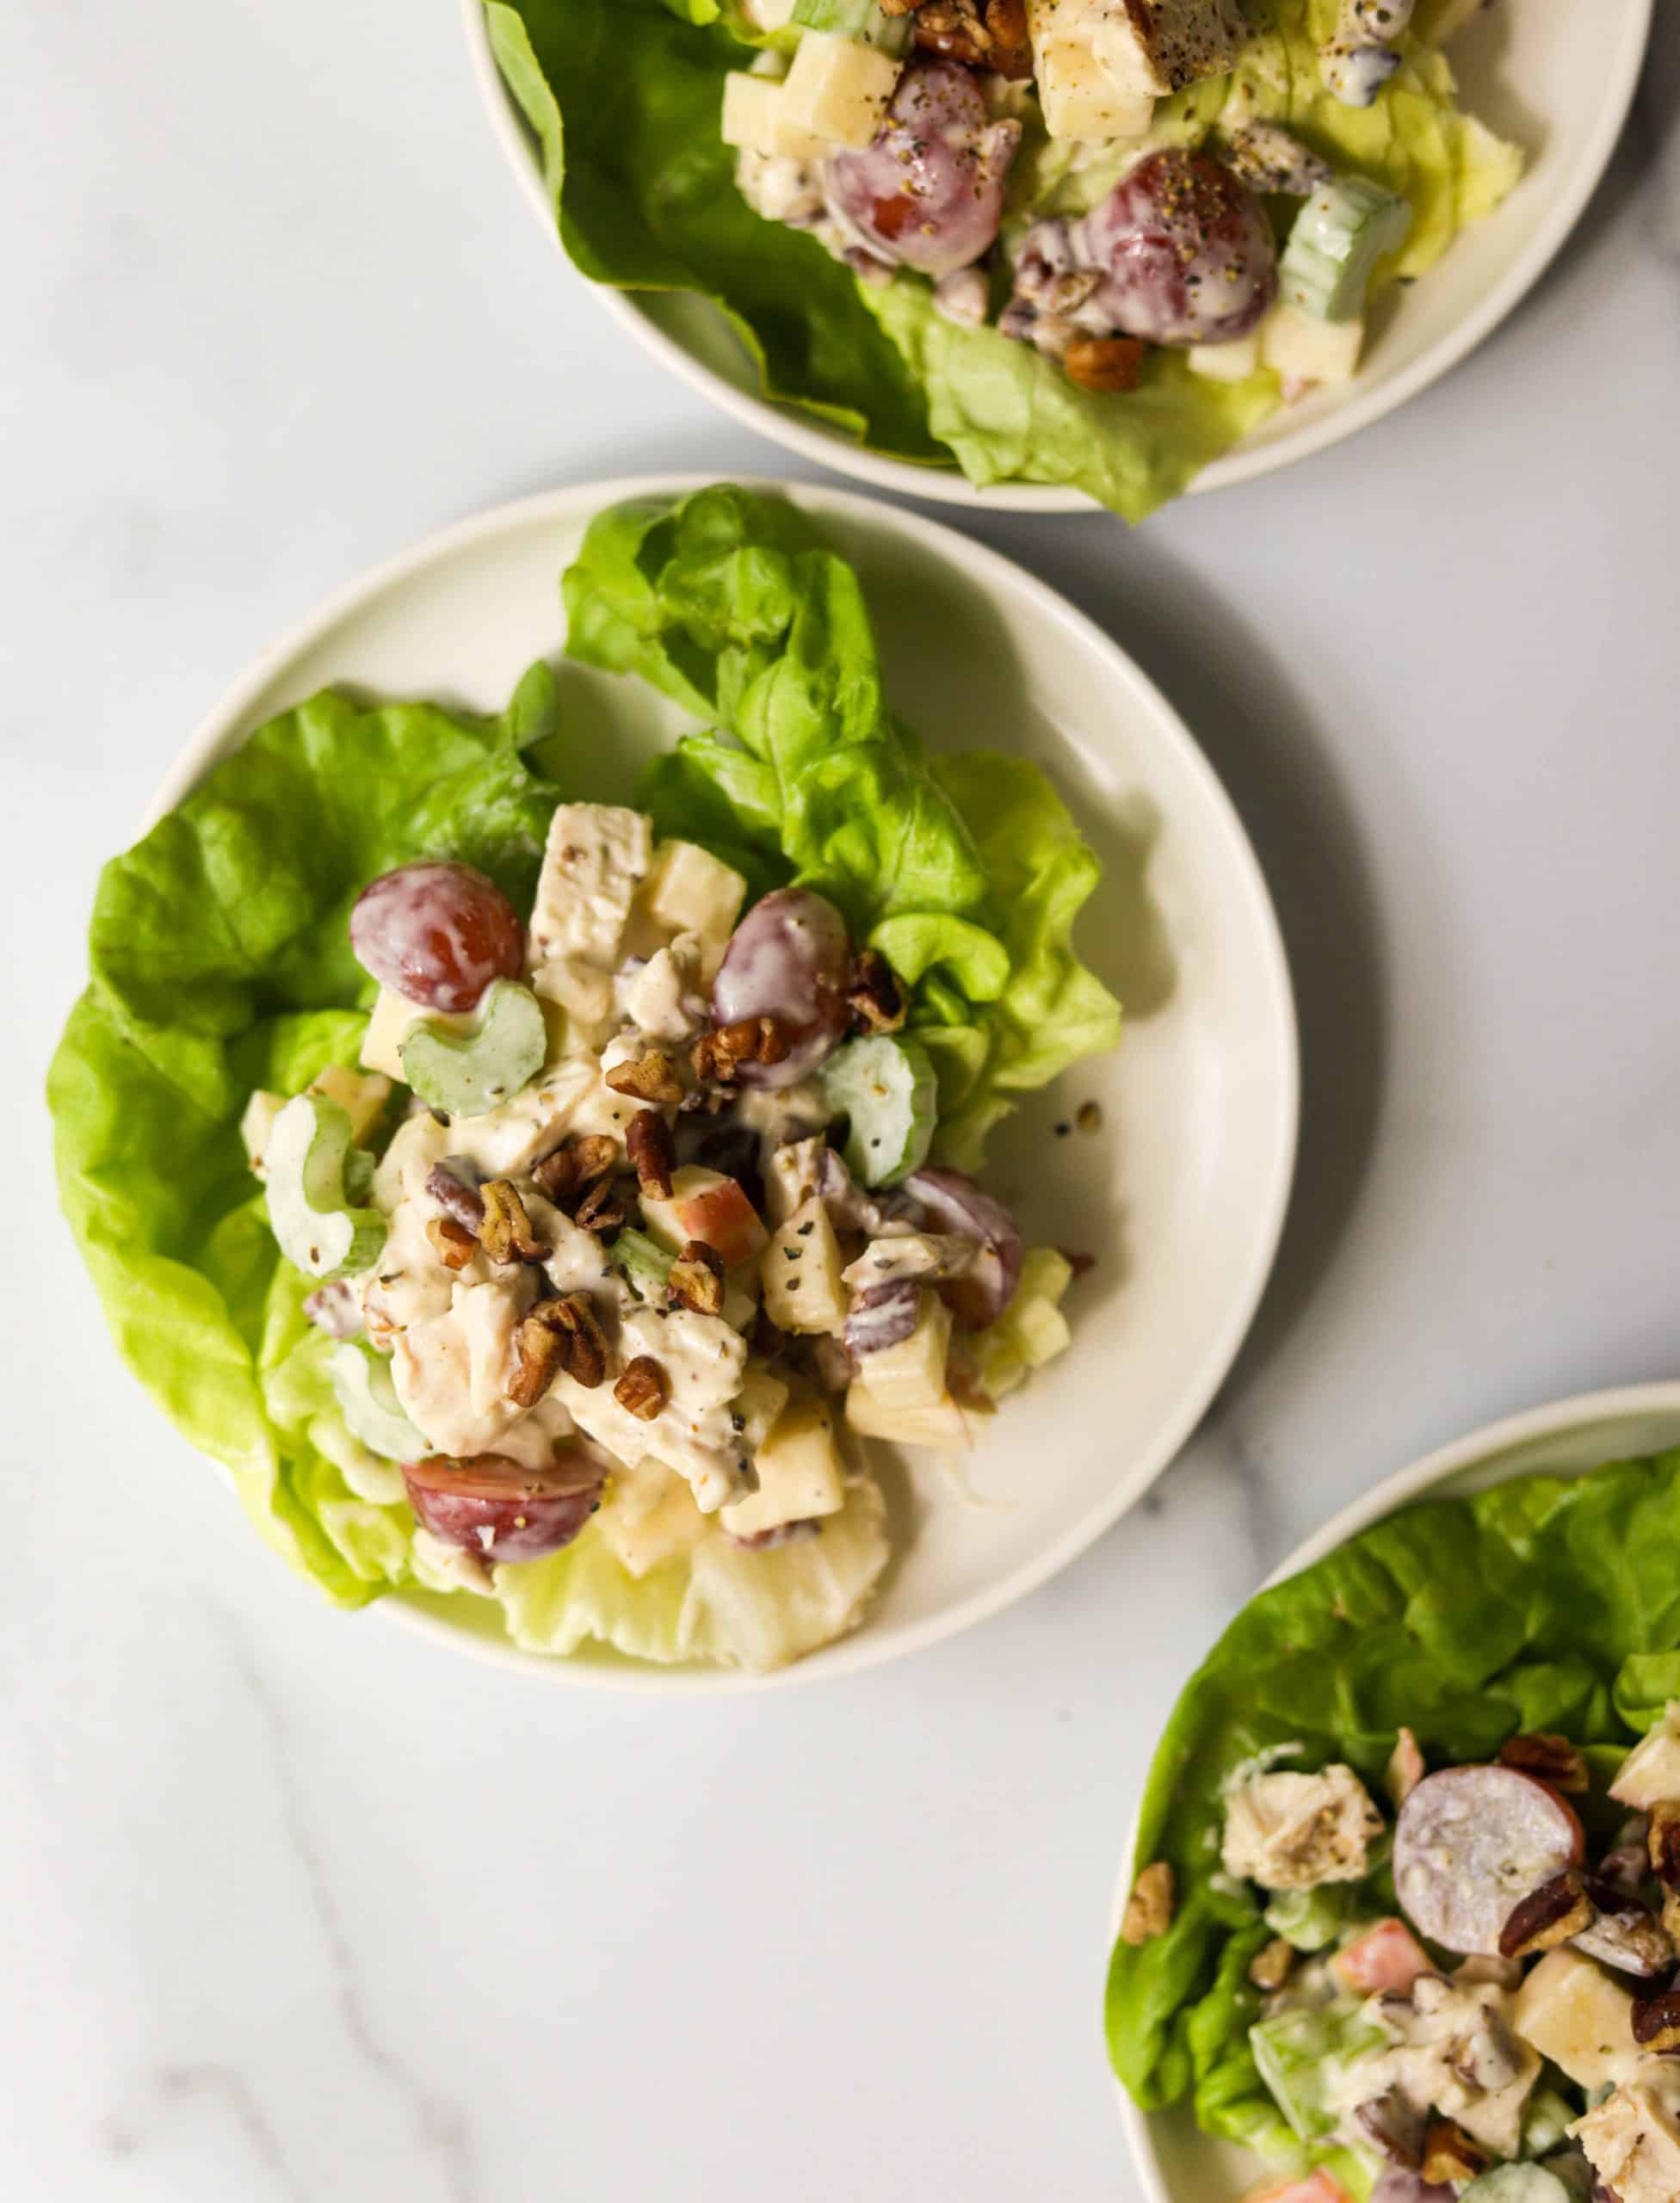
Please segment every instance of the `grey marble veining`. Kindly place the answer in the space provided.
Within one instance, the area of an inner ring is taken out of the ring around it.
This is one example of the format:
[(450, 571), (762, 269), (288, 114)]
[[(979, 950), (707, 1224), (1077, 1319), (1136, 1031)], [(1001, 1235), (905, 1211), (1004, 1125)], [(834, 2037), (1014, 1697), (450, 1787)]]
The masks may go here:
[[(962, 522), (1037, 568), (1109, 626), (1184, 710), (1241, 809), (1275, 886), (1300, 989), (1308, 1086), (1300, 1179), (1276, 1280), (1204, 1429), (1129, 1522), (1021, 1608), (910, 1665), (766, 1701), (667, 1706), (551, 1690), (448, 1658), (372, 1618), (335, 1617), (285, 1576), (114, 1363), (52, 1205), (38, 1085), (78, 972), (94, 856), (126, 841), (169, 756), (250, 655), (346, 577), (432, 525), (550, 482), (663, 466), (787, 470), (642, 358), (553, 260), (482, 126), (451, 9), (88, 5), (13, 13), (0, 74), (6, 266), (0, 405), (7, 487), (0, 727), (11, 769), (3, 1024), (15, 1239), (3, 1274), (8, 1521), (18, 1540), (0, 1608), (6, 1811), (1, 1815), (0, 2189), (10, 2203), (255, 2198), (471, 2203), (1130, 2196), (1099, 2043), (1105, 1918), (1127, 1816), (1171, 1695), (1225, 1618), (1302, 1535), (1383, 1472), (1488, 1416), (1581, 1387), (1673, 1373), (1680, 1321), (1680, 1061), (1674, 509), (1680, 482), (1680, 15), (1667, 0), (1636, 118), (1605, 186), (1546, 284), (1474, 360), (1396, 418), (1293, 474), (1171, 511), (1136, 537), (1097, 524)], [(1324, 510), (1357, 516), (1327, 548)]]

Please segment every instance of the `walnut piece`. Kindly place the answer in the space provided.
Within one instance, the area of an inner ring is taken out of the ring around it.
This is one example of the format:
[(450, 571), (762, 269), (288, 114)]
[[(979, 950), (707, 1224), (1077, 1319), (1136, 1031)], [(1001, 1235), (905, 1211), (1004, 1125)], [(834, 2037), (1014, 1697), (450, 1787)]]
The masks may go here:
[(633, 1062), (621, 1063), (605, 1075), (605, 1083), (613, 1091), (660, 1106), (675, 1106), (682, 1100), (684, 1088), (670, 1058), (661, 1051), (649, 1049)]
[(429, 1219), (425, 1228), (427, 1239), (447, 1269), (457, 1272), (464, 1268), (479, 1251), (479, 1243), (473, 1233), (451, 1216), (440, 1216)]
[(641, 1193), (668, 1200), (672, 1194), (672, 1172), (675, 1167), (675, 1145), (670, 1129), (660, 1111), (644, 1108), (631, 1120), (626, 1132), (627, 1152), (636, 1170)]
[(695, 1312), (714, 1316), (721, 1312), (724, 1297), (724, 1263), (716, 1250), (702, 1241), (690, 1240), (685, 1243), (669, 1274), (668, 1288), (673, 1299)]
[(664, 1368), (658, 1360), (649, 1355), (638, 1355), (627, 1364), (615, 1386), (615, 1398), (620, 1406), (639, 1419), (651, 1422), (659, 1416), (668, 1400), (668, 1385)]
[(1128, 1946), (1140, 1947), (1165, 1933), (1171, 1922), (1177, 1900), (1174, 1872), (1168, 1862), (1158, 1861), (1146, 1867), (1137, 1877), (1127, 1904), (1121, 1926), (1121, 1938)]
[(855, 960), (846, 998), (855, 1027), (865, 1034), (890, 1034), (902, 1029), (908, 1011), (904, 991), (886, 958), (878, 951), (866, 948)]
[(1590, 1776), (1583, 1756), (1566, 1737), (1547, 1732), (1513, 1736), (1501, 1746), (1498, 1756), (1501, 1764), (1529, 1775), (1566, 1794), (1585, 1794), (1590, 1787)]
[(484, 1250), (492, 1262), (502, 1263), (542, 1262), (550, 1251), (537, 1240), (521, 1196), (510, 1181), (504, 1179), (487, 1180), (479, 1191), (485, 1212), (479, 1236)]
[(697, 1078), (726, 1084), (734, 1081), (743, 1063), (776, 1064), (785, 1059), (789, 1050), (787, 1037), (777, 1019), (766, 1015), (738, 1021), (698, 1037), (690, 1049), (690, 1064)]
[(1135, 338), (1080, 336), (1070, 343), (1062, 362), (1069, 379), (1083, 388), (1108, 394), (1128, 392), (1137, 388), (1146, 346)]

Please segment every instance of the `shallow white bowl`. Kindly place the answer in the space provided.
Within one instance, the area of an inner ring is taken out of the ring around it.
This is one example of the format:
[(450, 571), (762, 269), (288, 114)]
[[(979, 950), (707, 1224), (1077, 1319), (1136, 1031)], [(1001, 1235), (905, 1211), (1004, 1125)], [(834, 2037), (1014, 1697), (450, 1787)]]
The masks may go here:
[[(1457, 365), (1518, 303), (1560, 250), (1604, 171), (1631, 103), (1648, 34), (1654, 0), (1499, 0), (1468, 27), (1450, 49), (1467, 107), (1492, 127), (1526, 147), (1531, 164), (1519, 188), (1492, 219), (1465, 233), (1430, 275), (1404, 292), (1374, 336), (1357, 380), (1279, 413), (1197, 478), (1192, 493), (1242, 484), (1330, 447), (1391, 412)], [(904, 495), (1032, 513), (1090, 512), (1099, 509), (1079, 491), (1021, 484), (978, 490), (958, 472), (872, 454), (806, 413), (763, 398), (756, 367), (720, 312), (695, 294), (629, 293), (599, 285), (596, 294), (645, 348), (684, 380), (736, 418), (800, 456)], [(559, 244), (534, 141), (496, 66), (479, 0), (460, 0), (473, 66), (496, 133), (538, 219)]]
[[(1004, 559), (934, 522), (832, 488), (782, 487), (857, 565), (870, 594), (894, 704), (933, 748), (988, 746), (1035, 756), (1051, 771), (1106, 868), (1080, 929), (1081, 950), (1131, 1008), (1122, 1047), (1031, 1100), (995, 1139), (987, 1181), (1018, 1202), (1028, 1238), (1093, 1253), (1098, 1266), (1072, 1296), (1073, 1349), (988, 1424), (970, 1462), (971, 1491), (927, 1462), (886, 1472), (898, 1560), (862, 1632), (768, 1679), (631, 1663), (608, 1653), (550, 1661), (516, 1651), (492, 1627), (497, 1610), (472, 1597), (381, 1601), (436, 1636), (549, 1675), (658, 1690), (739, 1688), (857, 1669), (945, 1637), (1022, 1596), (1072, 1559), (1140, 1496), (1193, 1430), (1236, 1352), (1270, 1268), (1287, 1203), (1296, 1138), (1298, 1069), (1292, 998), (1281, 939), (1259, 868), (1229, 800), (1179, 719), (1119, 647), (1059, 596)], [(153, 802), (154, 819), (264, 719), (330, 682), (497, 710), (532, 659), (558, 655), (565, 632), (557, 582), (596, 512), (623, 497), (697, 487), (697, 478), (612, 482), (565, 490), (496, 510), (435, 537), (346, 589), (258, 663), (194, 737)], [(574, 797), (623, 796), (623, 765), (666, 744), (685, 719), (642, 683), (560, 663), (566, 723), (579, 741)], [(1071, 1130), (1072, 1113), (1088, 1098), (1102, 1104), (1100, 1132)]]
[[(1305, 1569), (1399, 1507), (1419, 1498), (1468, 1494), (1527, 1474), (1578, 1474), (1617, 1459), (1641, 1457), (1680, 1444), (1680, 1380), (1577, 1396), (1485, 1426), (1385, 1479), (1306, 1541), (1268, 1581), (1273, 1584)], [(1162, 2114), (1144, 2114), (1116, 2083), (1121, 2115), (1144, 2194), (1153, 2203), (1235, 2203), (1267, 2169), (1257, 2157), (1201, 2134), (1183, 2106)], [(1135, 1828), (1126, 1849), (1110, 1925), (1114, 1933), (1138, 1868)]]

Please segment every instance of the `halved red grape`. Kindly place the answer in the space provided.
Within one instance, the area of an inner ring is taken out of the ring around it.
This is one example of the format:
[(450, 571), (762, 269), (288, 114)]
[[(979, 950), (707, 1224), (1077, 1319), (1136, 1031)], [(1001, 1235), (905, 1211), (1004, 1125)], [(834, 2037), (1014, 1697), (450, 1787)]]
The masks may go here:
[(403, 866), (375, 879), (362, 892), (350, 915), (351, 948), (364, 968), (382, 983), (424, 1009), (455, 1013), (472, 1010), (494, 979), (519, 978), (524, 966), (526, 930), (512, 904), (491, 879), (472, 867), (451, 862), (418, 862)]
[(937, 60), (913, 65), (904, 71), (883, 127), (868, 148), (839, 151), (829, 163), (826, 186), (829, 207), (872, 256), (886, 264), (902, 264), (941, 279), (978, 261), (997, 238), (1002, 213), (1004, 180), (1022, 138), (1019, 121), (991, 121), (976, 76), (953, 62)]
[(917, 1171), (905, 1181), (901, 1190), (918, 1204), (924, 1215), (941, 1232), (979, 1241), (980, 1251), (963, 1274), (943, 1282), (938, 1289), (961, 1327), (979, 1330), (997, 1319), (1013, 1297), (1021, 1275), (1023, 1252), (1020, 1234), (1010, 1211), (964, 1173), (941, 1167)]
[(714, 1027), (765, 1015), (774, 1017), (788, 1045), (786, 1058), (774, 1064), (744, 1063), (737, 1074), (741, 1083), (762, 1087), (788, 1086), (808, 1076), (845, 1034), (849, 1019), (845, 994), (852, 947), (844, 919), (833, 904), (812, 891), (795, 887), (778, 890), (757, 903), (735, 930), (713, 984), (712, 1011)]
[(597, 1503), (607, 1465), (595, 1450), (573, 1441), (559, 1447), (550, 1467), (534, 1472), (499, 1454), (485, 1454), (462, 1460), (440, 1455), (403, 1466), (403, 1475), (416, 1515), (434, 1535), (487, 1562), (519, 1562), (540, 1558), (568, 1545), (581, 1531)]
[(1074, 242), (1077, 260), (1102, 275), (1090, 308), (1115, 330), (1158, 345), (1184, 346), (1234, 341), (1254, 330), (1272, 303), (1276, 284), (1275, 242), (1259, 199), (1220, 164), (1206, 154), (1167, 148), (1140, 162), (1080, 224)]

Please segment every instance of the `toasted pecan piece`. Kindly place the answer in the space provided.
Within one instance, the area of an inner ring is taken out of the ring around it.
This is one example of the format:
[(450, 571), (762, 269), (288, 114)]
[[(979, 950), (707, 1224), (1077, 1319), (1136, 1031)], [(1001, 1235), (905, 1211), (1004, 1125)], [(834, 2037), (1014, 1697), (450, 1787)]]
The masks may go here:
[(1277, 1937), (1263, 1946), (1250, 1963), (1247, 1978), (1253, 1985), (1269, 1993), (1281, 1988), (1288, 1978), (1294, 1967), (1298, 1953), (1286, 1938)]
[(610, 1179), (602, 1179), (596, 1182), (583, 1197), (573, 1213), (575, 1220), (580, 1227), (597, 1233), (617, 1228), (625, 1222), (627, 1213), (620, 1183)]
[(900, 1031), (905, 1021), (907, 1009), (905, 993), (885, 956), (874, 949), (864, 949), (856, 959), (852, 968), (846, 997), (854, 1026), (865, 1034), (888, 1034)]
[(1498, 1762), (1527, 1774), (1567, 1795), (1584, 1794), (1590, 1788), (1590, 1775), (1583, 1755), (1566, 1737), (1547, 1733), (1514, 1735), (1499, 1748)]
[(1443, 2119), (1432, 2120), (1425, 2132), (1420, 2170), (1426, 2185), (1455, 2185), (1473, 2178), (1487, 2169), (1491, 2158), (1454, 2121)]
[(1176, 1904), (1176, 1885), (1173, 1870), (1168, 1862), (1158, 1860), (1145, 1867), (1138, 1875), (1129, 1896), (1121, 1923), (1121, 1939), (1130, 1946), (1139, 1947), (1164, 1935), (1170, 1925)]
[(581, 1385), (593, 1390), (605, 1379), (608, 1344), (588, 1294), (575, 1293), (537, 1301), (515, 1331), (515, 1345), (519, 1365), (509, 1387), (509, 1397), (523, 1408), (532, 1406), (547, 1392), (555, 1375), (562, 1372)]
[(672, 1173), (676, 1165), (675, 1144), (670, 1126), (660, 1111), (648, 1107), (635, 1113), (626, 1131), (627, 1152), (636, 1170), (641, 1193), (668, 1200), (672, 1193)]
[(1651, 2052), (1665, 2054), (1680, 2049), (1680, 1990), (1672, 1987), (1658, 1996), (1634, 2001), (1632, 2015), (1632, 2031), (1635, 2042)]
[(965, 65), (1020, 79), (1032, 75), (1032, 53), (1023, 0), (923, 0), (917, 9), (916, 42), (918, 47)]
[(491, 1261), (500, 1263), (537, 1262), (545, 1259), (549, 1250), (537, 1239), (522, 1198), (510, 1180), (491, 1178), (479, 1189), (485, 1215), (479, 1236), (484, 1250)]
[(1571, 1867), (1548, 1879), (1519, 1902), (1508, 1916), (1499, 1935), (1499, 1954), (1509, 1959), (1522, 1959), (1556, 1947), (1592, 1927), (1598, 1912), (1582, 1873)]
[(1667, 1891), (1680, 1891), (1680, 1802), (1663, 1800), (1651, 1809), (1646, 1836), (1647, 1854), (1652, 1871)]
[(615, 1398), (620, 1406), (639, 1419), (651, 1422), (658, 1417), (667, 1403), (670, 1392), (664, 1367), (655, 1357), (639, 1355), (627, 1364), (615, 1386)]
[(605, 1083), (611, 1090), (659, 1106), (676, 1106), (682, 1100), (684, 1087), (669, 1056), (660, 1050), (647, 1050), (636, 1060), (618, 1064), (605, 1075)]
[(721, 1312), (724, 1297), (724, 1266), (721, 1256), (708, 1243), (695, 1239), (686, 1242), (669, 1274), (668, 1288), (673, 1300), (695, 1312), (715, 1316)]
[(734, 1021), (698, 1037), (690, 1048), (690, 1063), (696, 1077), (724, 1085), (733, 1082), (745, 1062), (772, 1064), (786, 1059), (789, 1046), (784, 1028), (774, 1016), (763, 1015)]
[(1105, 394), (1125, 393), (1137, 389), (1146, 346), (1138, 339), (1125, 337), (1079, 336), (1069, 344), (1062, 363), (1069, 379), (1083, 388)]
[(531, 1175), (542, 1194), (563, 1207), (568, 1200), (611, 1172), (618, 1157), (618, 1145), (607, 1135), (585, 1135), (570, 1139), (534, 1166)]
[(452, 1216), (445, 1215), (429, 1219), (425, 1229), (427, 1239), (446, 1268), (452, 1271), (459, 1271), (465, 1268), (479, 1250), (479, 1241), (473, 1233)]

